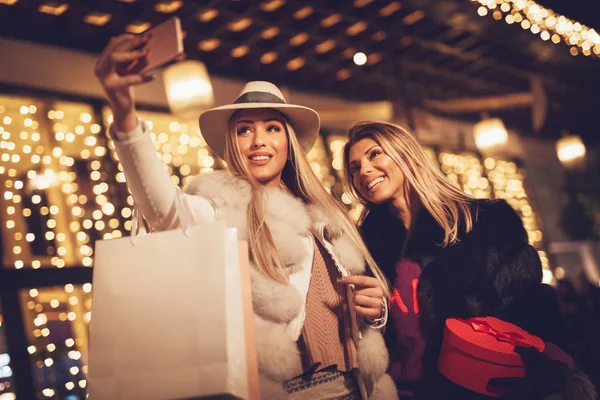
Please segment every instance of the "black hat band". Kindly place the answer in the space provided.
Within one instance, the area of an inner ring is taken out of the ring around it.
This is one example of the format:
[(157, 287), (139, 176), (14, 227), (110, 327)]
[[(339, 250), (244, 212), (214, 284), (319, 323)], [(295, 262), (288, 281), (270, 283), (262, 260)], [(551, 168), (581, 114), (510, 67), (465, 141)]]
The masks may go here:
[(235, 100), (234, 104), (247, 103), (270, 103), (287, 104), (282, 99), (273, 94), (265, 92), (247, 92), (239, 97)]

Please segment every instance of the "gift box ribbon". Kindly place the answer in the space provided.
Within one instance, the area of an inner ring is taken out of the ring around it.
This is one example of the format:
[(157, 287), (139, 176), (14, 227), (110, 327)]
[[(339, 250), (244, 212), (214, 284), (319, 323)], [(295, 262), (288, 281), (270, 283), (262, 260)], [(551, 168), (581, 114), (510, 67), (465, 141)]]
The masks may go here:
[(457, 320), (468, 325), (472, 327), (475, 332), (487, 334), (493, 337), (498, 341), (505, 342), (510, 344), (514, 346), (536, 347), (524, 341), (524, 337), (520, 334), (516, 332), (502, 332), (492, 327), (487, 321), (478, 319), (463, 319), (457, 318)]

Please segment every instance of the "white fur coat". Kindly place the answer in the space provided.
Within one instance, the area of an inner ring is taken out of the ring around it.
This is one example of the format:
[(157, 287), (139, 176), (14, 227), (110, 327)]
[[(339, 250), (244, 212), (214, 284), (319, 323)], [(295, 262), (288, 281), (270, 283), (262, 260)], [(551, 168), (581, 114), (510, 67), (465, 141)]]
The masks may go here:
[[(251, 261), (252, 290), (260, 380), (261, 398), (270, 400), (287, 398), (283, 388), (284, 381), (293, 378), (301, 362), (297, 343), (285, 333), (286, 325), (300, 313), (303, 302), (300, 294), (293, 286), (279, 284), (267, 278), (255, 268)], [(279, 254), (290, 273), (304, 267), (300, 262), (305, 251), (302, 242), (310, 233), (311, 227), (319, 223), (325, 223), (325, 237), (333, 246), (334, 258), (352, 274), (364, 274), (365, 262), (360, 252), (339, 226), (315, 206), (306, 206), (299, 200), (282, 190), (274, 188), (266, 188), (267, 195), (265, 219)], [(251, 195), (249, 183), (224, 172), (195, 176), (184, 189), (186, 193), (201, 196), (212, 203), (217, 213), (217, 218), (238, 229), (238, 237), (244, 241), (247, 237), (247, 208)], [(385, 373), (389, 360), (388, 353), (381, 334), (359, 322), (362, 338), (356, 343), (360, 370), (359, 380), (362, 392), (370, 399), (397, 399), (396, 389), (393, 380)]]

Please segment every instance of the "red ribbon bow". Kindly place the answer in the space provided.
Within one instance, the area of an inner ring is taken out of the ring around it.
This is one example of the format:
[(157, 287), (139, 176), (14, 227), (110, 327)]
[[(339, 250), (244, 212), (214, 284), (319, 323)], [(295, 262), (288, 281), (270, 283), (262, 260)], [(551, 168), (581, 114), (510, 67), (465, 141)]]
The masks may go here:
[(498, 341), (509, 343), (514, 346), (536, 347), (522, 340), (524, 337), (520, 334), (516, 332), (501, 332), (494, 328), (487, 322), (483, 320), (477, 319), (463, 319), (457, 318), (457, 320), (466, 324), (472, 327), (475, 332), (487, 334), (494, 337)]

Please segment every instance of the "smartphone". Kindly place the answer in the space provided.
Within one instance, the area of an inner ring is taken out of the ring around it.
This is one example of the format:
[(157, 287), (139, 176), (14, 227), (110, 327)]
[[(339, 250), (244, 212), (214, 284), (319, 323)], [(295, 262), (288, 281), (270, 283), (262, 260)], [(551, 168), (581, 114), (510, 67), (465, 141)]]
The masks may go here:
[(150, 35), (150, 38), (143, 48), (147, 48), (149, 51), (146, 57), (145, 57), (125, 66), (125, 73), (138, 73), (142, 75), (148, 75), (153, 71), (168, 64), (178, 60), (182, 57), (184, 52), (183, 43), (183, 35), (181, 27), (181, 22), (178, 17), (174, 16), (164, 22), (142, 33), (142, 35)]

